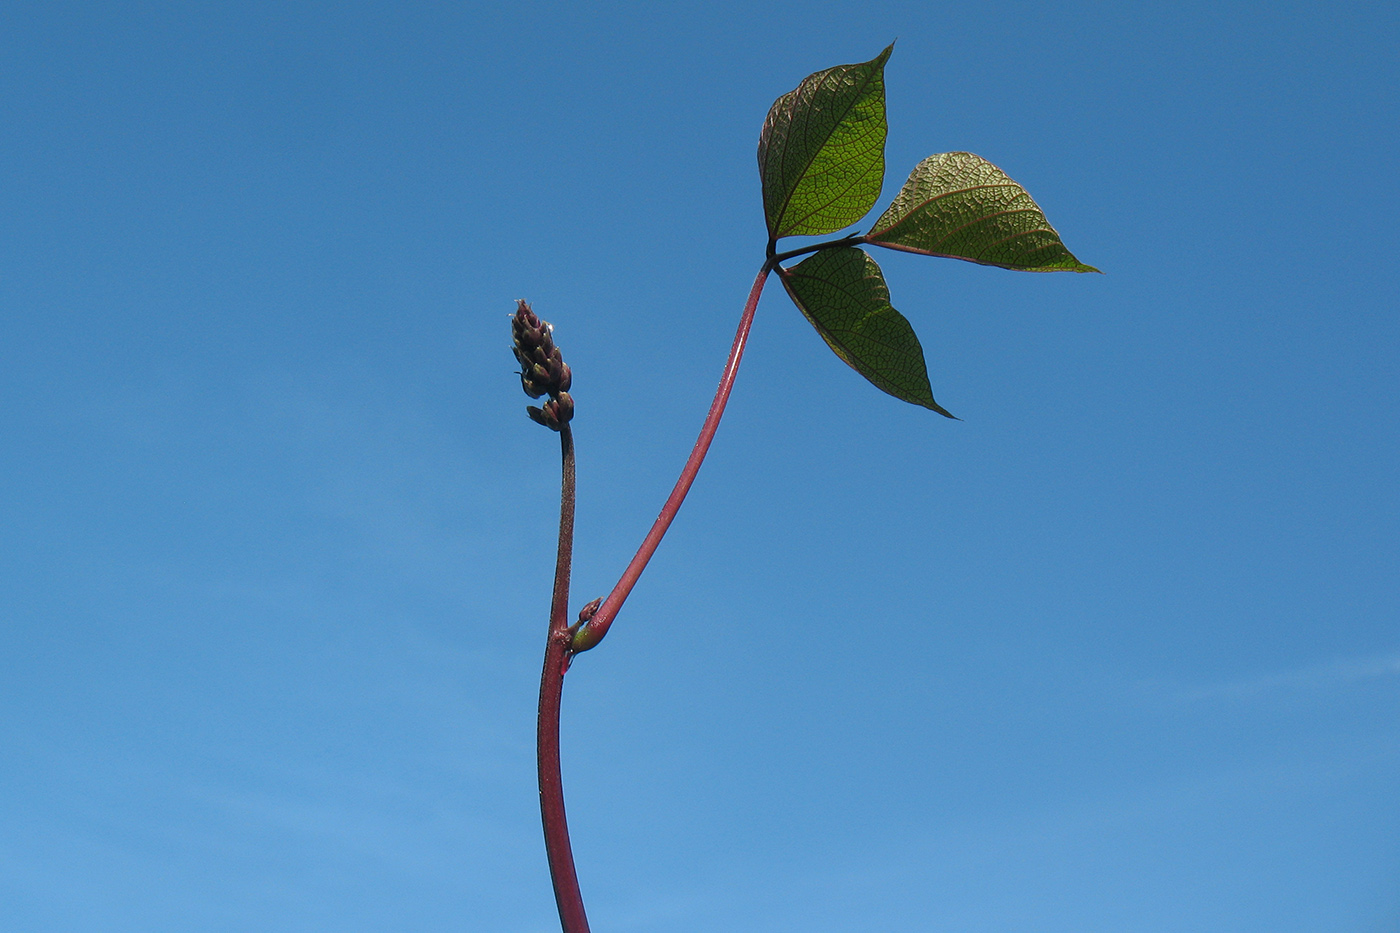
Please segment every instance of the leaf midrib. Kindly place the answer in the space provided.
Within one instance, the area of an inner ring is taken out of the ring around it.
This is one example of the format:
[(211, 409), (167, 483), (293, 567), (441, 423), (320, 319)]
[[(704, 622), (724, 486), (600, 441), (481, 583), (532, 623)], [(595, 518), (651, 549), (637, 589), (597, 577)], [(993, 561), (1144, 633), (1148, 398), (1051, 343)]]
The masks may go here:
[[(905, 213), (903, 217), (880, 232), (873, 231), (868, 235), (876, 240), (910, 221), (921, 211), (934, 202), (954, 195), (967, 194), (974, 191), (1004, 188), (1013, 189), (1025, 194), (1024, 187), (1012, 182), (970, 186), (944, 192), (925, 199)], [(1014, 210), (1004, 210), (983, 216), (987, 218), (1007, 213), (1036, 211), (1041, 213), (1038, 206), (1033, 208), (1018, 208)], [(971, 224), (967, 224), (957, 229), (963, 229)]]
[[(822, 143), (816, 147), (803, 168), (798, 183), (805, 177), (805, 172), (815, 160), (816, 156), (830, 139), (847, 115), (855, 106), (875, 76), (873, 72), (861, 86), (859, 92), (853, 97), (851, 102), (836, 120), (831, 131), (826, 136)], [(796, 183), (791, 185), (783, 200), (782, 205), (776, 216), (774, 226), (780, 228), (784, 226), (793, 226), (793, 224), (782, 224), (792, 198), (798, 187)], [(780, 176), (785, 176), (786, 162), (790, 146), (785, 145), (784, 150), (780, 158)], [(792, 104), (796, 103), (800, 95), (803, 85), (799, 86), (792, 94)], [(770, 230), (770, 234), (774, 240), (785, 234), (773, 234)], [(840, 66), (845, 68), (860, 67), (860, 65)], [(882, 80), (883, 74), (883, 64), (879, 72)], [(812, 212), (808, 212), (803, 219), (812, 216)], [(793, 123), (789, 121), (789, 128)]]

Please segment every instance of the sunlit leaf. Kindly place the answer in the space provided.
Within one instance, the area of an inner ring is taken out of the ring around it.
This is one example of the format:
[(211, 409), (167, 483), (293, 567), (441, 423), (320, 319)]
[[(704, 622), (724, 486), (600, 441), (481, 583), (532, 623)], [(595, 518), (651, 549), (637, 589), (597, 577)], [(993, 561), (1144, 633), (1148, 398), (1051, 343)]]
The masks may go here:
[(852, 246), (821, 250), (789, 270), (781, 270), (781, 279), (790, 296), (829, 346), (844, 361), (880, 389), (903, 400), (928, 408), (950, 418), (954, 417), (934, 401), (920, 342), (906, 319), (890, 305), (888, 289), (879, 266), (867, 253)]
[(856, 223), (870, 210), (879, 194), (883, 180), (886, 119), (883, 68), (892, 50), (892, 45), (870, 62), (836, 67), (810, 75), (797, 88), (777, 99), (770, 109), (759, 140), (758, 157), (767, 225), (771, 239), (792, 235), (823, 235)]
[(1099, 272), (1072, 255), (1029, 194), (993, 164), (971, 153), (958, 152), (933, 155), (916, 166), (898, 195), (865, 238), (866, 242), (899, 250), (960, 259), (1022, 271), (1058, 271)]

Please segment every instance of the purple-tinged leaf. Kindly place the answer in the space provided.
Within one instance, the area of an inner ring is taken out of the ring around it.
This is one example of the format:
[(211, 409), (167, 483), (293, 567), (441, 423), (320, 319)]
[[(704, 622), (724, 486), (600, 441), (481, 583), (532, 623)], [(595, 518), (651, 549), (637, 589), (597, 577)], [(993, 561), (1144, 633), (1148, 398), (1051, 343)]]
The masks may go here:
[(947, 417), (954, 417), (934, 401), (921, 345), (909, 322), (890, 305), (888, 288), (878, 264), (865, 252), (852, 246), (820, 250), (791, 269), (780, 269), (780, 276), (787, 292), (834, 353), (878, 388), (905, 401), (931, 409)]
[(1083, 263), (1068, 250), (1028, 192), (994, 165), (971, 153), (955, 152), (933, 155), (916, 166), (896, 198), (865, 237), (865, 242), (898, 250), (959, 259), (1021, 271), (1100, 271)]

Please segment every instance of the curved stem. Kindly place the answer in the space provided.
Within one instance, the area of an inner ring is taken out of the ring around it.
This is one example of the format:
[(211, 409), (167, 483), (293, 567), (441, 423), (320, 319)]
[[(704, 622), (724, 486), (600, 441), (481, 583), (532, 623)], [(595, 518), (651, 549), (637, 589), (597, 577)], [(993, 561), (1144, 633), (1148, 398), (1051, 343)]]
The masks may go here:
[(587, 651), (600, 642), (655, 551), (682, 504), (698, 472), (715, 434), (732, 389), (752, 325), (755, 311), (767, 277), (777, 261), (771, 254), (757, 276), (747, 300), (719, 385), (694, 447), (671, 493), (654, 523), (619, 581), (591, 618), (574, 632), (572, 643), (573, 652)]
[(563, 681), (571, 657), (570, 634), (567, 619), (575, 504), (575, 458), (571, 428), (566, 423), (560, 431), (562, 458), (561, 506), (557, 560), (547, 643), (542, 674), (537, 729), (537, 753), (540, 803), (547, 856), (563, 933), (590, 933), (571, 850), (564, 805), (560, 759), (560, 715)]

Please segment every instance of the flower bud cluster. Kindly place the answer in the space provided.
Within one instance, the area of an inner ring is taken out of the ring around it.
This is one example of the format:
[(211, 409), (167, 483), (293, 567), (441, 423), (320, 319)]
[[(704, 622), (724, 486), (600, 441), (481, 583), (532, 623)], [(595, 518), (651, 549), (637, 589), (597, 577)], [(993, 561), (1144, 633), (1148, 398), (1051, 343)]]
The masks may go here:
[(523, 389), (531, 398), (539, 398), (547, 394), (549, 398), (542, 407), (528, 406), (527, 411), (532, 420), (558, 432), (573, 416), (573, 401), (568, 391), (571, 385), (571, 371), (552, 339), (552, 326), (535, 315), (527, 302), (519, 299), (517, 311), (512, 318), (512, 328), (514, 340), (513, 352), (521, 367), (520, 375)]

